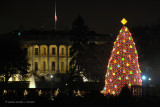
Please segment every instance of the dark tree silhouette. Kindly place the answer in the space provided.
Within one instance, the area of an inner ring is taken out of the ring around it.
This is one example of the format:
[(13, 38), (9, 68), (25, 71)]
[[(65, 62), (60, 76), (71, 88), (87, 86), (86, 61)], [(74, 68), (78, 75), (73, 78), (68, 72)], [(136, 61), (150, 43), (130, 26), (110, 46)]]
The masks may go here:
[(83, 19), (80, 15), (79, 15), (77, 19), (72, 23), (72, 29), (70, 31), (72, 44), (71, 46), (70, 53), (71, 59), (70, 64), (72, 67), (70, 69), (70, 74), (71, 78), (70, 76), (71, 81), (75, 80), (80, 81), (82, 81), (82, 78), (80, 76), (80, 72), (83, 72), (84, 70), (84, 68), (82, 64), (83, 64), (84, 59), (83, 59), (85, 51), (86, 51), (87, 43), (88, 39), (87, 39), (86, 35), (89, 31), (88, 32), (88, 28)]
[[(72, 24), (72, 29), (70, 31), (73, 35), (74, 33), (74, 37), (76, 35), (85, 36), (84, 34), (88, 33), (89, 32), (89, 28), (88, 27), (85, 23), (84, 19), (79, 15), (78, 14), (77, 20), (76, 18)], [(75, 39), (76, 38), (74, 38), (74, 39)]]
[(0, 75), (5, 77), (5, 82), (7, 83), (10, 77), (14, 74), (20, 74), (24, 77), (28, 73), (27, 70), (29, 69), (29, 65), (28, 61), (26, 57), (26, 54), (22, 48), (21, 50), (20, 44), (18, 40), (18, 37), (15, 36), (11, 34), (12, 35), (8, 34), (10, 35), (5, 35), (1, 36), (0, 43), (1, 48), (0, 57), (1, 61), (0, 59)]
[(100, 81), (104, 81), (105, 74), (106, 70), (107, 59), (110, 53), (110, 51), (108, 47), (106, 46), (108, 46), (107, 43), (103, 44), (100, 44), (98, 45), (94, 43), (89, 43), (87, 47), (87, 50), (84, 55), (84, 60), (85, 58), (83, 65), (85, 69), (85, 71), (84, 72), (86, 77), (91, 80), (95, 82)]
[(125, 84), (124, 88), (123, 86), (120, 92), (120, 96), (125, 97), (131, 96), (131, 90), (129, 89), (127, 84)]
[(132, 31), (130, 32), (133, 32), (133, 39), (134, 37), (136, 41), (135, 41), (137, 45), (137, 48), (139, 56), (140, 65), (142, 73), (146, 74), (147, 73), (150, 73), (146, 75), (148, 75), (155, 79), (151, 81), (157, 83), (158, 83), (159, 77), (159, 72), (156, 72), (160, 70), (159, 63), (160, 45), (160, 37), (159, 39), (160, 31), (160, 23), (156, 23), (158, 24), (154, 24), (146, 26), (139, 26), (132, 28)]

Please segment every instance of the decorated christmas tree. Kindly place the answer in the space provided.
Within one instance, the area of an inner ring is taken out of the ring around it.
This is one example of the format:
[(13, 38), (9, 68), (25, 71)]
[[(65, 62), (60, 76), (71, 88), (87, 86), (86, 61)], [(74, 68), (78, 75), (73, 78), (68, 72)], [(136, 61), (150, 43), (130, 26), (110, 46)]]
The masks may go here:
[(120, 92), (123, 86), (128, 85), (128, 86), (130, 89), (132, 85), (142, 85), (141, 74), (138, 61), (138, 55), (135, 44), (134, 42), (131, 34), (126, 26), (124, 26), (127, 22), (126, 19), (123, 18), (121, 22), (122, 22), (123, 26), (121, 29), (118, 36), (117, 37), (115, 42), (114, 43), (113, 49), (111, 53), (111, 56), (108, 63), (107, 70), (105, 77), (105, 85), (103, 90), (102, 91), (103, 94), (109, 94), (118, 95)]

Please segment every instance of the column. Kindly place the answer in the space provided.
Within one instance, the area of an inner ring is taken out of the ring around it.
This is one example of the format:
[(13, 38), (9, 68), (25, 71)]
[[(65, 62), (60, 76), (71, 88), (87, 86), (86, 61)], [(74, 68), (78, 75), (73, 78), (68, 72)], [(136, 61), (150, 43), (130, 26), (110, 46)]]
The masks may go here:
[(48, 67), (47, 65), (48, 70), (48, 74), (49, 72), (49, 45), (47, 45), (47, 63)]
[(59, 73), (59, 45), (57, 45), (57, 73)]
[(34, 70), (34, 68), (33, 70), (34, 62), (34, 45), (32, 45), (32, 74)]
[(41, 67), (40, 68), (41, 63), (41, 54), (40, 50), (41, 52), (40, 48), (40, 44), (39, 47), (39, 55), (38, 66), (39, 72), (41, 72), (41, 68), (40, 70)]
[(68, 71), (68, 45), (66, 45), (66, 74)]

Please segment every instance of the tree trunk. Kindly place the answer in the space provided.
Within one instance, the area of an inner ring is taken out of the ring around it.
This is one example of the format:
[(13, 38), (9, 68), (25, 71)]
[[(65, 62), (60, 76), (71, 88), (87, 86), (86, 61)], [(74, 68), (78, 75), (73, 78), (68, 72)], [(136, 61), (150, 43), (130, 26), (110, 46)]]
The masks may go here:
[(10, 78), (9, 74), (6, 74), (5, 77), (5, 83), (8, 83), (9, 78)]

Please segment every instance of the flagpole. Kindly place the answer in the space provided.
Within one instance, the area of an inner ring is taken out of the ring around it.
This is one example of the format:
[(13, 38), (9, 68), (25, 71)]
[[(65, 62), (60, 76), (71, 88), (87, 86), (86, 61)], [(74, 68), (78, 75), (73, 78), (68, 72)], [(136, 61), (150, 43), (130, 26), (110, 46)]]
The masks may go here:
[(55, 3), (55, 32), (56, 30), (56, 23), (57, 19), (56, 12), (56, 0)]

